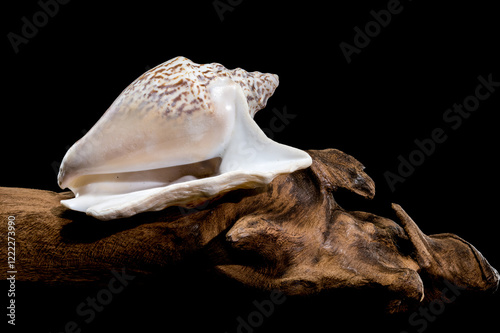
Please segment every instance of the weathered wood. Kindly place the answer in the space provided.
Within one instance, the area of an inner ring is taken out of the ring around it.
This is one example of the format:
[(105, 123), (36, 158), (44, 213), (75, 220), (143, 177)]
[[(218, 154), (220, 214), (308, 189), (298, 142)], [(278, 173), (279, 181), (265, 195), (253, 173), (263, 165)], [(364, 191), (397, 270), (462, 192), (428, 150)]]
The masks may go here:
[[(119, 270), (124, 267), (135, 274), (149, 275), (188, 258), (198, 257), (206, 265), (248, 286), (270, 290), (276, 287), (290, 295), (304, 295), (339, 289), (381, 289), (389, 296), (389, 311), (404, 311), (408, 306), (437, 297), (444, 283), (450, 283), (472, 291), (494, 291), (498, 285), (498, 274), (472, 245), (453, 234), (425, 236), (398, 204), (393, 206), (403, 226), (389, 219), (369, 213), (343, 210), (332, 196), (338, 188), (343, 188), (370, 199), (375, 195), (374, 183), (363, 171), (363, 166), (352, 157), (334, 149), (320, 151), (308, 151), (314, 161), (310, 168), (278, 177), (265, 188), (234, 191), (192, 209), (171, 207), (159, 212), (140, 214), (131, 218), (104, 222), (64, 208), (59, 202), (72, 194), (20, 188), (0, 188), (0, 213), (2, 238), (6, 238), (8, 216), (15, 217), (15, 228), (17, 281), (39, 281), (45, 284), (76, 284), (95, 280), (112, 269)], [(7, 257), (6, 246), (0, 249), (3, 258)]]

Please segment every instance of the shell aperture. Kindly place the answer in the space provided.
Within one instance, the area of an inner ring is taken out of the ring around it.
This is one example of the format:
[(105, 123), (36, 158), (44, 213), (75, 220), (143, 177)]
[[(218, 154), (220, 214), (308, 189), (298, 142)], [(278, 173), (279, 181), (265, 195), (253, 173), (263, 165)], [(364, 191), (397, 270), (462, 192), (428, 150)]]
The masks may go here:
[(140, 212), (160, 210), (173, 205), (189, 206), (206, 199), (238, 188), (252, 188), (268, 184), (278, 175), (308, 167), (313, 161), (304, 151), (277, 143), (268, 138), (253, 120), (255, 113), (264, 107), (278, 85), (277, 75), (255, 72), (247, 72), (239, 68), (230, 71), (218, 63), (199, 65), (183, 57), (176, 57), (146, 72), (127, 87), (86, 135), (74, 144), (67, 152), (61, 164), (58, 177), (59, 187), (73, 190), (76, 198), (60, 201), (63, 205), (71, 209), (84, 212), (101, 220), (107, 220), (132, 216)]

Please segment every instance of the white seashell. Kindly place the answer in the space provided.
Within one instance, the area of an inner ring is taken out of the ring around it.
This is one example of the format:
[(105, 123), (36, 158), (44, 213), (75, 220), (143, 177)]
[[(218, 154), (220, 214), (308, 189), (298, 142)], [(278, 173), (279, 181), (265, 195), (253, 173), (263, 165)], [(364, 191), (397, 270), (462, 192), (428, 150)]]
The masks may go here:
[(69, 149), (62, 161), (58, 177), (59, 187), (73, 190), (76, 198), (60, 201), (64, 206), (104, 220), (126, 217), (145, 211), (157, 211), (173, 205), (188, 206), (219, 194), (239, 188), (251, 188), (265, 185), (272, 181), (275, 176), (311, 166), (312, 160), (308, 154), (300, 150), (277, 143), (268, 138), (253, 120), (254, 114), (265, 106), (278, 84), (277, 75), (255, 72), (249, 73), (241, 69), (229, 70), (218, 63), (199, 65), (183, 57), (177, 57), (150, 70), (137, 79), (122, 92), (92, 129)]

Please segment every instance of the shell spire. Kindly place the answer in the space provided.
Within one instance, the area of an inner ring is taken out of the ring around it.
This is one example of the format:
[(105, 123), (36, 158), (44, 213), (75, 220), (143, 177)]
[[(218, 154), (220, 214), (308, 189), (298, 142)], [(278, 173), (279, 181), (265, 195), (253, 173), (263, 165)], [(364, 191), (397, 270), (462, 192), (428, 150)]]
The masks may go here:
[(257, 111), (258, 111), (266, 107), (267, 101), (273, 94), (279, 83), (279, 79), (278, 75), (258, 72), (247, 72), (240, 68), (238, 68), (231, 71), (231, 78), (240, 85), (247, 99), (250, 112), (253, 117)]

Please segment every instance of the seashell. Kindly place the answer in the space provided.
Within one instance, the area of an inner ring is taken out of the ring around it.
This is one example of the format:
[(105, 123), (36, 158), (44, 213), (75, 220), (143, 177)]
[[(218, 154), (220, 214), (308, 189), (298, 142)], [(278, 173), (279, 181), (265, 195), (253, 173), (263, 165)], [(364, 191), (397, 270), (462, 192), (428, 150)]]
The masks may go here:
[(246, 71), (239, 68), (230, 71), (220, 64), (197, 64), (184, 57), (176, 57), (146, 72), (125, 89), (93, 127), (67, 151), (59, 169), (58, 182), (61, 189), (68, 188), (76, 195), (73, 199), (60, 201), (63, 205), (73, 210), (81, 211), (102, 220), (128, 217), (141, 212), (159, 210), (175, 205), (187, 207), (234, 189), (259, 187), (269, 183), (278, 175), (309, 167), (312, 161), (309, 155), (304, 151), (277, 143), (268, 138), (253, 120), (255, 113), (266, 106), (267, 101), (278, 85), (278, 75)]

